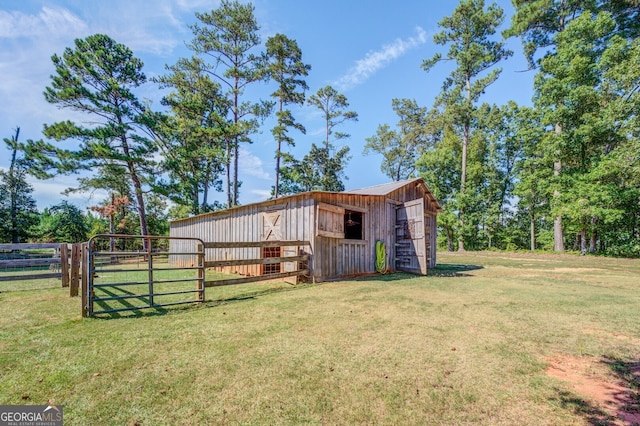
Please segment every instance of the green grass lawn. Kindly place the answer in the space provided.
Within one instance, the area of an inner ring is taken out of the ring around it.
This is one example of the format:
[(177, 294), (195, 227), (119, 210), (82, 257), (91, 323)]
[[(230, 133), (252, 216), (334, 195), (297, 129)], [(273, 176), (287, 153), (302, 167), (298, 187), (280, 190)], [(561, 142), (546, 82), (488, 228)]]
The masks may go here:
[(550, 357), (570, 357), (590, 360), (609, 367), (610, 376), (627, 381), (633, 396), (637, 397), (638, 383), (624, 367), (640, 362), (640, 261), (602, 258), (483, 252), (462, 255), (439, 253), (439, 266), (427, 277), (398, 274), (313, 285), (253, 284), (207, 289), (207, 303), (81, 319), (79, 298), (68, 298), (68, 288), (0, 292), (0, 404), (45, 404), (51, 399), (64, 407), (65, 425), (340, 424), (468, 424), (541, 425), (608, 424), (616, 419), (564, 381), (546, 375)]

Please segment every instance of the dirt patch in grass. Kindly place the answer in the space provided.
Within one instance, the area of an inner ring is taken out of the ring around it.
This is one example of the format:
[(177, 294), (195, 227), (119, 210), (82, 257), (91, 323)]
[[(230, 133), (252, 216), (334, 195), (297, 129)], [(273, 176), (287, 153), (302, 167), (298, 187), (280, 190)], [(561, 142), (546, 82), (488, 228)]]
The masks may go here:
[(550, 376), (568, 383), (576, 393), (593, 402), (605, 413), (612, 417), (608, 419), (602, 419), (605, 424), (626, 425), (640, 425), (640, 395), (637, 389), (633, 389), (640, 381), (640, 362), (630, 363), (622, 363), (610, 360), (600, 360), (594, 357), (555, 356), (545, 359), (549, 364), (545, 372)]

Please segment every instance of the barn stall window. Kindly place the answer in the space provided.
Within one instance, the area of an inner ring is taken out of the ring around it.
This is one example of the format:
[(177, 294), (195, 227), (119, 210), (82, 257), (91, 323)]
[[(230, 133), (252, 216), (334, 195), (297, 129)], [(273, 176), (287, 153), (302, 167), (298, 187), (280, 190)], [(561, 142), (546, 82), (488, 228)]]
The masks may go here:
[(364, 239), (363, 225), (364, 221), (364, 213), (360, 211), (350, 210), (337, 206), (324, 203), (318, 203), (317, 207), (316, 230), (316, 235), (331, 238), (360, 240)]
[(363, 220), (364, 216), (362, 212), (347, 210), (345, 210), (344, 219), (344, 238), (346, 239), (363, 240)]

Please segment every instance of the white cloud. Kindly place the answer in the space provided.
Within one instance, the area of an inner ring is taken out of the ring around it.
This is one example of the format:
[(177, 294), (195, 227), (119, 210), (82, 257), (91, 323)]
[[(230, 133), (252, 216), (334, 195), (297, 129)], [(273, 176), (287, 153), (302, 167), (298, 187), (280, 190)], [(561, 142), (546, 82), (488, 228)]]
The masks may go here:
[(199, 10), (210, 11), (219, 7), (219, 2), (217, 1), (212, 2), (211, 0), (177, 0), (177, 4), (181, 9), (188, 10)]
[(334, 83), (340, 90), (344, 91), (363, 83), (376, 72), (404, 54), (408, 51), (426, 42), (427, 40), (427, 34), (425, 30), (418, 26), (416, 29), (416, 36), (405, 39), (396, 39), (393, 43), (383, 46), (381, 50), (371, 52), (367, 53), (363, 59), (358, 60), (354, 66), (348, 70), (346, 74), (339, 79)]
[(248, 175), (257, 178), (265, 180), (269, 180), (270, 178), (269, 174), (264, 170), (264, 165), (262, 160), (258, 157), (251, 153), (247, 148), (241, 147), (239, 151), (239, 175)]
[(102, 201), (107, 198), (108, 194), (103, 190), (97, 190), (90, 192), (74, 192), (67, 195), (62, 195), (65, 190), (72, 187), (77, 187), (78, 184), (75, 177), (69, 176), (60, 176), (53, 179), (45, 180), (40, 180), (30, 177), (27, 178), (27, 182), (31, 184), (34, 190), (33, 197), (37, 200), (38, 208), (41, 209), (60, 203), (62, 200), (66, 200), (82, 209), (89, 206), (98, 204)]
[(49, 37), (58, 37), (70, 34), (84, 33), (87, 29), (87, 24), (74, 14), (63, 8), (55, 8), (43, 7), (41, 11), (36, 15), (30, 15), (16, 11), (10, 12), (4, 11), (0, 11), (0, 38), (15, 38), (26, 37), (30, 38)]
[(249, 191), (250, 193), (256, 196), (256, 201), (260, 201), (268, 199), (271, 197), (271, 191), (269, 190), (257, 189), (253, 189)]

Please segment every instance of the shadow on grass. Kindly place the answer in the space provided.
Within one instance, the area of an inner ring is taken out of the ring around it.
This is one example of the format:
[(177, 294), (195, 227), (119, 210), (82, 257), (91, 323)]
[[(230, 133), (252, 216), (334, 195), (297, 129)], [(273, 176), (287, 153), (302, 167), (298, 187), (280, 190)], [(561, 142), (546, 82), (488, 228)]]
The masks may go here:
[[(193, 309), (200, 302), (187, 300), (163, 306), (161, 304), (151, 307), (149, 305), (149, 297), (146, 295), (138, 295), (135, 293), (124, 289), (120, 287), (113, 287), (113, 289), (117, 289), (119, 293), (102, 287), (100, 290), (108, 296), (112, 296), (131, 295), (132, 299), (123, 299), (104, 301), (94, 301), (99, 308), (94, 310), (94, 318), (104, 320), (126, 318), (135, 318), (159, 316)], [(128, 300), (136, 300), (142, 302), (142, 304), (135, 305)], [(111, 310), (117, 310), (114, 312), (107, 312)], [(162, 296), (161, 293), (155, 296)]]
[(148, 306), (134, 306), (129, 303), (126, 311), (99, 313), (94, 316), (95, 319), (105, 320), (131, 318), (153, 317), (162, 315), (183, 313), (199, 309), (213, 308), (232, 303), (236, 303), (254, 299), (264, 295), (281, 292), (299, 290), (310, 287), (312, 284), (301, 284), (297, 285), (286, 285), (245, 292), (231, 297), (212, 300), (205, 300), (204, 302), (190, 301), (165, 307), (161, 306), (156, 306), (152, 308)]
[[(131, 303), (128, 299), (122, 299), (105, 301), (97, 300), (93, 303), (98, 306), (96, 310), (94, 306), (94, 314), (96, 318), (107, 319), (112, 319), (121, 318), (124, 316), (135, 316), (133, 315), (123, 315), (122, 312), (130, 312), (133, 314), (139, 309), (148, 307), (148, 297), (141, 295), (135, 298), (136, 294), (123, 288), (114, 286), (111, 290), (105, 287), (101, 287), (100, 291), (108, 297), (129, 296), (147, 304), (147, 306), (135, 305)], [(114, 312), (100, 312), (103, 311), (108, 311), (114, 309), (124, 309), (122, 311)]]
[(258, 290), (249, 291), (229, 297), (205, 301), (203, 306), (210, 307), (214, 307), (230, 303), (239, 302), (256, 299), (258, 297), (270, 294), (292, 291), (296, 291), (309, 288), (319, 284), (311, 284), (303, 283), (298, 285), (288, 284), (280, 286), (276, 286)]
[(615, 378), (615, 385), (604, 386), (610, 390), (606, 395), (606, 400), (600, 401), (600, 404), (589, 401), (571, 392), (556, 387), (557, 395), (552, 401), (584, 418), (589, 425), (640, 425), (640, 361), (626, 361), (613, 358), (603, 358), (600, 362), (606, 366), (613, 374)]
[(625, 424), (640, 424), (640, 360), (627, 361), (613, 358), (602, 359), (601, 362), (606, 365), (616, 378), (624, 389), (624, 391), (615, 392), (613, 396), (613, 403), (617, 409), (617, 417), (623, 420)]
[[(259, 297), (275, 293), (303, 290), (320, 285), (331, 283), (335, 281), (327, 281), (320, 283), (304, 283), (296, 285), (284, 284), (263, 289), (244, 292), (233, 296), (212, 300), (206, 300), (202, 303), (194, 302), (173, 306), (169, 309), (161, 307), (134, 306), (125, 300), (121, 301), (125, 308), (132, 309), (127, 311), (99, 313), (93, 316), (97, 319), (109, 320), (108, 319), (149, 317), (181, 312), (194, 309), (212, 308), (227, 304), (253, 300)], [(476, 265), (441, 264), (429, 270), (428, 276), (443, 277), (463, 277), (472, 276), (463, 272), (483, 268)], [(375, 274), (353, 278), (351, 281), (364, 281), (389, 282), (411, 279), (422, 276), (401, 272), (385, 274)], [(100, 307), (105, 310), (109, 308), (106, 303)], [(140, 299), (148, 303), (146, 298), (141, 297)], [(340, 281), (350, 281), (345, 279)]]
[(465, 273), (465, 271), (470, 271), (474, 270), (483, 269), (483, 267), (478, 265), (451, 264), (450, 264), (437, 264), (436, 267), (429, 270), (428, 273), (429, 276), (444, 277), (468, 277), (472, 275)]
[(557, 397), (551, 400), (563, 408), (567, 409), (584, 418), (589, 425), (597, 425), (602, 426), (615, 424), (616, 418), (607, 413), (592, 403), (582, 398), (571, 392), (565, 390), (557, 389), (558, 393)]

